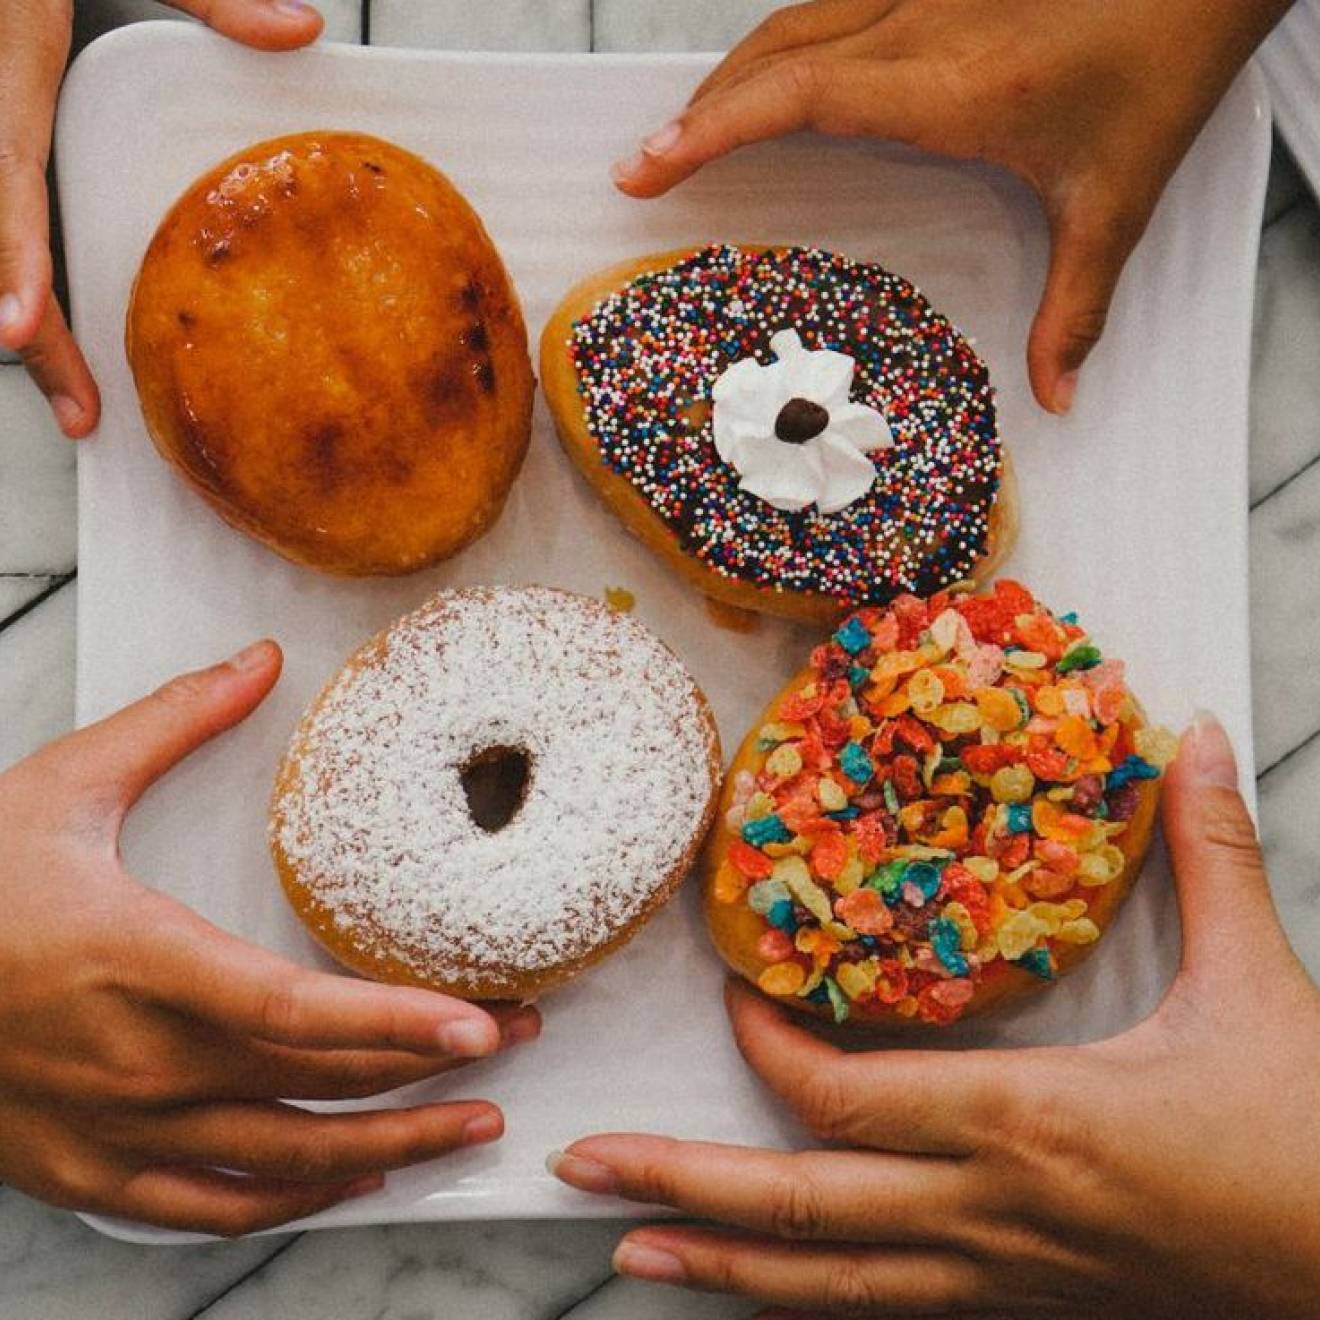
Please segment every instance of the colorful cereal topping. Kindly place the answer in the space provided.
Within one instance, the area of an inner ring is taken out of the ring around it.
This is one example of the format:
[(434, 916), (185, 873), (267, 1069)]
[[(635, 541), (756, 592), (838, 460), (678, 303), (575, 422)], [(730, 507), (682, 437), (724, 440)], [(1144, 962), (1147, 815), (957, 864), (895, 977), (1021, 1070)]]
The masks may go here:
[[(992, 394), (984, 366), (964, 337), (908, 282), (880, 267), (814, 249), (793, 248), (778, 252), (713, 245), (664, 270), (640, 276), (575, 323), (569, 344), (589, 429), (607, 466), (626, 477), (693, 555), (719, 574), (771, 589), (820, 592), (850, 603), (885, 602), (902, 592), (929, 593), (966, 577), (986, 549), (989, 519), (999, 486), (1001, 459)], [(871, 455), (878, 476), (868, 492), (838, 512), (782, 511), (740, 487), (740, 475), (715, 452), (710, 401), (713, 383), (732, 362), (751, 357), (768, 363), (773, 333), (792, 328), (807, 348), (845, 351), (856, 363), (851, 399), (883, 413), (896, 443)]]
[(1002, 579), (982, 595), (940, 592), (927, 601), (900, 594), (889, 608), (863, 607), (812, 653), (810, 680), (783, 695), (757, 737), (755, 769), (740, 771), (724, 826), (733, 837), (714, 883), (718, 902), (745, 903), (765, 920), (760, 987), (772, 995), (803, 997), (831, 1010), (836, 1021), (894, 1013), (941, 1025), (958, 1019), (980, 984), (1013, 964), (1046, 981), (1055, 978), (1059, 948), (1095, 942), (1101, 931), (1088, 914), (1095, 893), (1121, 875), (1126, 859), (1115, 843), (1139, 805), (1135, 782), (1158, 777), (1176, 753), (1177, 741), (1166, 729), (1143, 726), (1124, 683), (1123, 662), (1105, 659), (1071, 614), (1056, 618), (1018, 583)]

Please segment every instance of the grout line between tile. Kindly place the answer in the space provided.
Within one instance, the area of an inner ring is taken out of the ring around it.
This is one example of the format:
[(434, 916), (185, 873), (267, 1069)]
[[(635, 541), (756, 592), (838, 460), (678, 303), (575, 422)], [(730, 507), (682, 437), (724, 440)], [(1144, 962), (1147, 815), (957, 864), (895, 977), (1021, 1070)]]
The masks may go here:
[(257, 1264), (232, 1281), (222, 1290), (196, 1310), (189, 1313), (183, 1320), (195, 1320), (203, 1316), (224, 1298), (263, 1270), (273, 1261), (289, 1250), (304, 1236), (304, 1232), (299, 1232), (280, 1245)]
[[(56, 576), (49, 586), (9, 615), (0, 620), (0, 635), (40, 606), (76, 578), (78, 570), (74, 570)], [(45, 575), (4, 575), (8, 576), (47, 576)]]
[(601, 1279), (586, 1292), (565, 1307), (556, 1311), (552, 1314), (545, 1316), (542, 1320), (565, 1320), (582, 1305), (597, 1295), (619, 1276), (611, 1271)]
[(1257, 773), (1256, 779), (1258, 784), (1262, 783), (1267, 776), (1313, 744), (1320, 740), (1320, 728), (1318, 728)]
[(1320, 454), (1317, 454), (1289, 476), (1280, 481), (1263, 495), (1249, 505), (1249, 511), (1255, 510), (1306, 473), (1320, 462)]

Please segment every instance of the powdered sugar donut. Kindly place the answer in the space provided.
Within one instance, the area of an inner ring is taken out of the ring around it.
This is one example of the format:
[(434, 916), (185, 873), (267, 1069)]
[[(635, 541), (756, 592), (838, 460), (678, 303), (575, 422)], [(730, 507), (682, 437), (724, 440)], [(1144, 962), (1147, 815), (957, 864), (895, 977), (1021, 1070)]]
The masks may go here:
[(306, 710), (277, 776), (270, 824), (273, 857), (287, 896), (312, 933), (342, 963), (374, 979), (423, 985), (470, 998), (528, 999), (566, 980), (624, 943), (669, 898), (691, 865), (712, 816), (721, 760), (717, 732), (706, 700), (679, 660), (640, 623), (589, 598), (543, 587), (494, 587), (443, 592), (360, 647)]

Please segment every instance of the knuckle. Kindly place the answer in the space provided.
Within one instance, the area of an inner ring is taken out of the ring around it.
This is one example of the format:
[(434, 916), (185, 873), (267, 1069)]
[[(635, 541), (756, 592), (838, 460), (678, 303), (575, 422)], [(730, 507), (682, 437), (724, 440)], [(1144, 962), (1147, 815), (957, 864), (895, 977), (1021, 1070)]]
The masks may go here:
[(284, 1173), (295, 1182), (325, 1182), (334, 1178), (343, 1161), (342, 1152), (331, 1130), (321, 1126), (311, 1128), (292, 1148), (287, 1151), (282, 1161)]
[(830, 1270), (825, 1276), (823, 1301), (825, 1309), (850, 1313), (867, 1309), (882, 1302), (874, 1273), (868, 1268), (863, 1258), (853, 1254), (839, 1254), (832, 1262)]
[(170, 1073), (136, 1064), (117, 1068), (112, 1075), (108, 1089), (117, 1100), (136, 1106), (148, 1108), (172, 1103), (179, 1098), (180, 1089), (177, 1079)]
[(819, 98), (819, 94), (827, 79), (823, 64), (819, 57), (802, 55), (784, 60), (780, 66), (788, 94), (794, 102), (802, 107), (813, 126)]
[(48, 1157), (47, 1188), (43, 1190), (44, 1198), (65, 1209), (93, 1209), (100, 1203), (101, 1181), (96, 1169), (84, 1158), (73, 1151), (57, 1150)]
[(827, 1236), (828, 1222), (825, 1197), (814, 1173), (800, 1156), (790, 1156), (783, 1173), (772, 1183), (767, 1196), (768, 1219), (772, 1232), (778, 1237), (793, 1240), (800, 1239), (813, 1240)]
[(805, 1081), (795, 1103), (798, 1116), (818, 1140), (837, 1140), (848, 1136), (853, 1127), (852, 1107), (855, 1102), (854, 1088), (848, 1086), (838, 1070), (827, 1067)]
[(9, 144), (0, 143), (0, 179), (10, 181), (16, 176), (37, 167), (37, 163), (32, 157)]
[(336, 1062), (327, 1073), (326, 1082), (345, 1098), (359, 1098), (374, 1095), (391, 1088), (393, 1074), (388, 1075), (371, 1058), (364, 1056), (352, 1056)]
[(1212, 787), (1205, 790), (1201, 802), (1201, 832), (1205, 842), (1213, 848), (1237, 857), (1243, 861), (1258, 865), (1260, 856), (1258, 836), (1239, 795), (1235, 790), (1225, 787)]
[(813, 6), (807, 3), (793, 3), (774, 11), (762, 21), (756, 31), (756, 35), (770, 43), (781, 44), (796, 40), (802, 32), (804, 20)]
[(287, 980), (271, 985), (263, 992), (259, 1007), (258, 1018), (262, 1034), (271, 1039), (278, 1040), (289, 1039), (295, 1035), (300, 1019), (300, 992), (297, 980)]
[(663, 1163), (657, 1160), (647, 1160), (641, 1164), (636, 1173), (634, 1191), (638, 1198), (645, 1202), (656, 1203), (669, 1203), (672, 1196), (673, 1182), (668, 1170)]
[(1096, 345), (1104, 334), (1108, 316), (1108, 306), (1093, 304), (1071, 313), (1064, 330), (1065, 353), (1073, 357), (1083, 355)]
[(174, 677), (157, 689), (153, 695), (153, 700), (163, 706), (173, 709), (185, 708), (194, 704), (204, 696), (207, 688), (206, 675), (201, 673), (188, 673)]

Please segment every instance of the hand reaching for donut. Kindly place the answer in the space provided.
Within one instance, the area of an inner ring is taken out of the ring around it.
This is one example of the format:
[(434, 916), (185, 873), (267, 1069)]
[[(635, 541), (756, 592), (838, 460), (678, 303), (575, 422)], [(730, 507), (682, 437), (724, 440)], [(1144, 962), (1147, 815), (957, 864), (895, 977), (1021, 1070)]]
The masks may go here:
[(1176, 878), (1185, 941), (1180, 973), (1153, 1018), (1116, 1038), (1080, 1047), (1002, 1051), (888, 1050), (846, 1054), (787, 1021), (776, 1007), (746, 988), (731, 987), (728, 1002), (738, 1043), (750, 1065), (817, 1135), (842, 1147), (789, 1154), (636, 1135), (589, 1136), (554, 1158), (553, 1168), (567, 1183), (720, 1221), (732, 1230), (658, 1226), (630, 1232), (616, 1250), (616, 1268), (640, 1278), (748, 1294), (781, 1307), (762, 1318), (841, 1312), (852, 1315), (1062, 1316), (1067, 1320), (1272, 1317), (1276, 1320), (1313, 1320), (1320, 1284), (1320, 1116), (1313, 1096), (1320, 1071), (1320, 997), (1280, 929), (1227, 736), (1208, 716), (1195, 724), (1165, 782), (1164, 823)]
[(316, 1115), (284, 1101), (368, 1096), (436, 1074), (539, 1033), (535, 1009), (487, 1010), (428, 991), (385, 986), (307, 970), (230, 936), (127, 874), (117, 853), (124, 815), (148, 786), (198, 746), (243, 719), (268, 693), (280, 670), (279, 648), (261, 642), (225, 664), (176, 679), (135, 705), (46, 747), (0, 776), (0, 912), (0, 1180), (56, 1204), (179, 1228), (230, 1235), (253, 1231), (317, 1211), (382, 1185), (383, 1172), (501, 1136), (502, 1116), (483, 1100)]
[[(4, 0), (0, 7), (0, 347), (19, 352), (33, 380), (46, 396), (59, 426), (71, 439), (85, 436), (97, 425), (100, 393), (53, 293), (46, 174), (56, 100), (71, 42), (73, 0)], [(300, 0), (164, 0), (174, 8), (202, 19), (216, 31), (258, 49), (283, 50), (304, 46), (319, 36), (324, 22), (316, 9)]]
[(986, 160), (1014, 171), (1039, 194), (1050, 228), (1052, 260), (1026, 353), (1032, 386), (1041, 405), (1058, 413), (1069, 410), (1085, 356), (1100, 337), (1117, 280), (1172, 172), (1237, 72), (1292, 0), (995, 0), (815, 0), (778, 10), (738, 45), (700, 86), (679, 118), (643, 141), (638, 154), (615, 165), (615, 182), (636, 198), (660, 195), (713, 159), (746, 144), (803, 129), (896, 139), (942, 154)]

